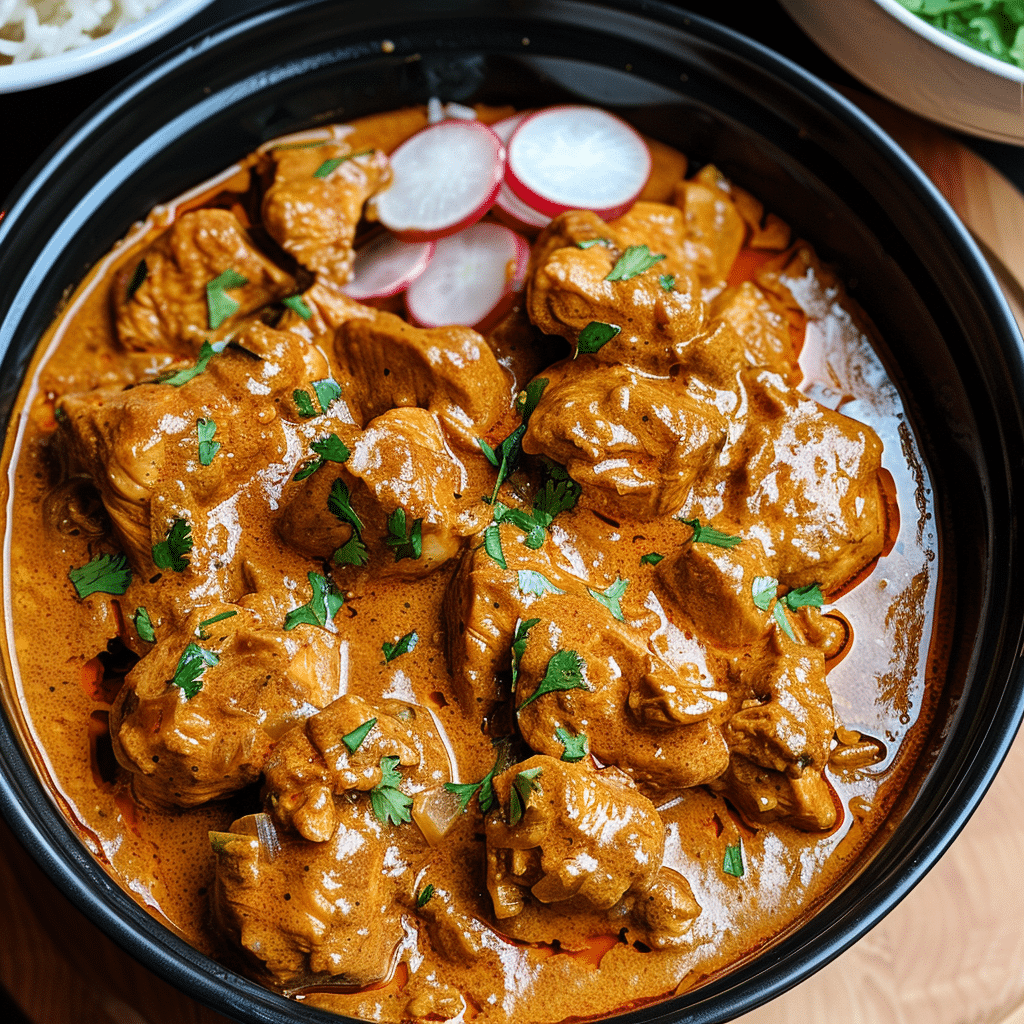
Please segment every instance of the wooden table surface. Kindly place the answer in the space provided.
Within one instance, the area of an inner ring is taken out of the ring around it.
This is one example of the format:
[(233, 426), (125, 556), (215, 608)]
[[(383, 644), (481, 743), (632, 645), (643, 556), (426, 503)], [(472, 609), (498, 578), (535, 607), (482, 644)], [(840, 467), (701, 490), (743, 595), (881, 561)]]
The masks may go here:
[[(84, 1022), (91, 1024), (214, 1024), (228, 1020), (194, 1002), (149, 972), (111, 942), (62, 896), (16, 842), (7, 827), (0, 820), (0, 918), (5, 924), (0, 950), (0, 980), (31, 1023)], [(877, 100), (857, 97), (871, 115), (898, 139), (940, 189), (986, 251), (1022, 326), (1024, 322), (1024, 198), (1010, 183), (972, 151), (941, 130)], [(994, 1010), (983, 1018), (989, 1024), (1008, 1019), (1005, 1011)], [(795, 991), (810, 995), (824, 971)], [(930, 875), (916, 891), (922, 893), (933, 879)], [(859, 1024), (890, 1024), (880, 1018)], [(1016, 758), (1024, 775), (1024, 755)], [(771, 1011), (758, 1019), (773, 1020)]]

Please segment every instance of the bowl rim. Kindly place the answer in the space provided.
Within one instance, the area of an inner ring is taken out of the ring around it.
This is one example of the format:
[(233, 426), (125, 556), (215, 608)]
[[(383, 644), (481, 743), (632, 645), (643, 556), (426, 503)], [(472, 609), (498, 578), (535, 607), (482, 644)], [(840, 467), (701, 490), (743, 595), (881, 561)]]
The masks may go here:
[(9, 93), (60, 82), (92, 71), (117, 61), (143, 48), (182, 24), (214, 0), (164, 0), (161, 4), (137, 21), (128, 24), (77, 48), (55, 55), (30, 59), (16, 64), (0, 65), (0, 93)]
[(1010, 63), (991, 56), (963, 42), (953, 35), (937, 28), (905, 7), (897, 0), (874, 0), (885, 12), (933, 44), (979, 69), (1010, 81), (1024, 83), (1024, 69)]
[[(0, 806), (17, 836), (56, 884), (108, 935), (177, 987), (229, 1016), (244, 1010), (248, 1020), (279, 1021), (283, 1005), (295, 1020), (325, 1023), (344, 1019), (285, 1000), (199, 953), (161, 925), (122, 892), (86, 850), (43, 789), (9, 729), (0, 729), (0, 761), (12, 774), (0, 773)], [(1024, 714), (1024, 656), (1018, 642), (1012, 675), (999, 674), (1007, 692), (1001, 697), (1003, 718), (984, 722), (985, 745), (972, 752), (972, 790), (965, 797), (963, 779), (929, 835), (916, 840), (908, 864), (879, 878), (875, 902), (865, 908), (862, 900), (816, 932), (812, 949), (796, 940), (784, 944), (792, 967), (785, 976), (771, 977), (779, 947), (682, 996), (628, 1012), (628, 1020), (666, 1023), (684, 1018), (691, 1024), (709, 1024), (755, 1008), (801, 981), (861, 937), (915, 886), (962, 829), (1001, 765)], [(510, 0), (505, 6), (528, 11), (540, 6), (601, 14), (673, 29), (744, 59), (861, 135), (875, 158), (888, 161), (934, 219), (963, 263), (964, 272), (986, 300), (993, 332), (1013, 350), (1013, 370), (1018, 395), (1024, 394), (1024, 343), (994, 276), (971, 237), (934, 186), (895, 142), (861, 111), (830, 87), (766, 46), (705, 18), (656, 0), (553, 0), (548, 4)], [(0, 217), (0, 265), (6, 239), (28, 215), (32, 203), (59, 179), (80, 148), (120, 117), (165, 77), (177, 78), (221, 47), (238, 47), (242, 37), (289, 17), (307, 18), (324, 7), (365, 11), (359, 0), (318, 0), (282, 4), (226, 22), (208, 35), (184, 43), (146, 66), (94, 104), (49, 148), (15, 190), (5, 217)], [(23, 313), (21, 291), (0, 324), (0, 351), (5, 353), (16, 329), (6, 327)], [(428, 12), (489, 8), (483, 0), (468, 3), (440, 0)], [(368, 17), (376, 24), (384, 10), (404, 3), (390, 0)], [(42, 807), (33, 806), (26, 796), (39, 790), (46, 799)], [(235, 87), (252, 74), (231, 79)], [(1002, 653), (1013, 641), (998, 646)]]

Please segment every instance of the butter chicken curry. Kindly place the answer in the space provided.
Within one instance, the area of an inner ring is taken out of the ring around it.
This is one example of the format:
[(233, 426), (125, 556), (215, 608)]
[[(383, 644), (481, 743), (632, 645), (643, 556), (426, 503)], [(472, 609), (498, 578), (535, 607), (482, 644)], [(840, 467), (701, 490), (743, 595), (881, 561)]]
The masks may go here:
[[(371, 198), (393, 185), (389, 153), (428, 123), (420, 107), (270, 143), (224, 175), (152, 214), (92, 272), (39, 350), (8, 440), (7, 586), (13, 687), (36, 764), (88, 848), (143, 906), (200, 950), (305, 1003), (366, 1019), (549, 1022), (600, 1016), (691, 987), (754, 953), (828, 899), (878, 830), (915, 758), (930, 704), (938, 544), (929, 479), (898, 395), (871, 346), (873, 328), (811, 247), (711, 164), (694, 173), (680, 153), (649, 139), (654, 168), (639, 200), (620, 217), (569, 209), (536, 231), (524, 284), (488, 324), (421, 327), (409, 322), (401, 296), (355, 301), (345, 293), (356, 249), (378, 232)], [(512, 112), (478, 107), (484, 123)]]

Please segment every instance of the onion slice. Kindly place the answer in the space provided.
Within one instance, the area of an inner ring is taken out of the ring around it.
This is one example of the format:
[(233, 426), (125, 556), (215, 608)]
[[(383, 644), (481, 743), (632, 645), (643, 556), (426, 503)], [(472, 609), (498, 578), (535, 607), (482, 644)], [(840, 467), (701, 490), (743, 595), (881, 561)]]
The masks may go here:
[(522, 289), (529, 259), (529, 244), (524, 238), (506, 226), (484, 221), (438, 241), (435, 253), (427, 268), (406, 291), (406, 305), (411, 319), (422, 328), (463, 324), (484, 332), (499, 321), (511, 306), (517, 292)]
[(513, 192), (529, 206), (551, 216), (573, 209), (589, 209), (606, 221), (619, 216), (631, 207), (644, 188), (653, 166), (650, 151), (641, 136), (627, 123), (603, 110), (594, 107), (565, 105), (548, 108), (526, 116), (514, 131), (508, 144), (508, 159), (505, 177)]
[(386, 298), (397, 294), (409, 286), (426, 269), (435, 250), (436, 242), (404, 242), (392, 235), (385, 233), (365, 244), (355, 254), (352, 279), (341, 289), (350, 297), (359, 301), (375, 298)]
[(403, 241), (427, 241), (450, 235), (478, 221), (493, 204), (504, 174), (505, 150), (499, 138), (489, 127), (478, 121), (450, 119), (420, 130), (395, 150), (390, 157), (393, 180), (389, 188), (371, 200), (371, 208), (380, 222)]

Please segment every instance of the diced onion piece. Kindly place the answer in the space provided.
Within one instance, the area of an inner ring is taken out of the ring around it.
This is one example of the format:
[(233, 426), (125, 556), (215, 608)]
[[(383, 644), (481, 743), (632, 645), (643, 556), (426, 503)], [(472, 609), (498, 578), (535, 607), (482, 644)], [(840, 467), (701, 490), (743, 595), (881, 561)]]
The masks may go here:
[(530, 207), (553, 216), (570, 209), (589, 209), (604, 219), (614, 219), (629, 209), (643, 190), (653, 167), (650, 152), (641, 136), (624, 121), (598, 108), (566, 105), (548, 108), (526, 116), (512, 134), (508, 147), (508, 159), (505, 178), (512, 190)]
[(404, 242), (390, 234), (382, 234), (360, 248), (355, 254), (352, 279), (341, 289), (355, 300), (390, 297), (404, 290), (425, 270), (435, 250), (436, 242)]
[(425, 790), (415, 795), (411, 812), (412, 818), (430, 846), (438, 845), (450, 829), (460, 813), (459, 798), (441, 786)]
[(471, 225), (481, 218), (493, 204), (504, 174), (505, 148), (490, 128), (478, 121), (450, 119), (422, 129), (397, 148), (390, 157), (393, 180), (389, 188), (371, 200), (371, 209), (382, 224), (404, 241), (428, 241), (449, 235)]
[(495, 324), (510, 308), (516, 293), (523, 287), (529, 256), (529, 245), (523, 237), (504, 225), (485, 222), (438, 241), (435, 254), (427, 268), (406, 291), (406, 304), (411, 319), (422, 328), (461, 324), (485, 331)]

